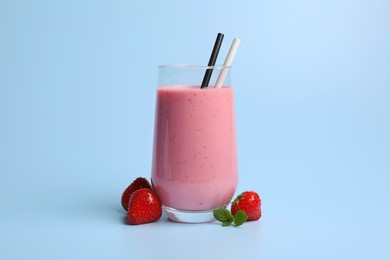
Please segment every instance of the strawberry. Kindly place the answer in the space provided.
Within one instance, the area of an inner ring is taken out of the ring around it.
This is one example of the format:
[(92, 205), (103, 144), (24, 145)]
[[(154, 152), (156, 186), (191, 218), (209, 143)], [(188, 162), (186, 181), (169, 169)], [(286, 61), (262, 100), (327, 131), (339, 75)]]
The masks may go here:
[(128, 209), (129, 199), (133, 192), (137, 190), (142, 188), (146, 188), (151, 189), (151, 186), (147, 179), (140, 177), (139, 177), (131, 183), (125, 190), (122, 195), (121, 200), (122, 207), (127, 211)]
[(162, 213), (162, 206), (160, 201), (156, 195), (152, 190), (145, 188), (137, 190), (130, 196), (128, 207), (128, 220), (130, 224), (135, 225), (148, 223), (157, 221), (161, 217)]
[(261, 200), (259, 196), (256, 192), (252, 191), (246, 191), (237, 196), (237, 197), (232, 203), (231, 208), (231, 212), (234, 216), (235, 215), (237, 211), (242, 210), (246, 213), (248, 217), (247, 221), (258, 220), (261, 216)]

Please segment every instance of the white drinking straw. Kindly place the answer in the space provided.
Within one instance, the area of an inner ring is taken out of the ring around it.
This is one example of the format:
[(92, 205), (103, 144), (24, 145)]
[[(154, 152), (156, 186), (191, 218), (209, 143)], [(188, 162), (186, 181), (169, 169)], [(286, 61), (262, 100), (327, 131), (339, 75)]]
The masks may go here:
[(215, 85), (215, 88), (221, 88), (223, 84), (229, 68), (225, 68), (231, 66), (235, 55), (237, 50), (240, 43), (240, 39), (236, 38), (234, 38), (227, 56), (223, 65), (224, 68), (221, 70)]

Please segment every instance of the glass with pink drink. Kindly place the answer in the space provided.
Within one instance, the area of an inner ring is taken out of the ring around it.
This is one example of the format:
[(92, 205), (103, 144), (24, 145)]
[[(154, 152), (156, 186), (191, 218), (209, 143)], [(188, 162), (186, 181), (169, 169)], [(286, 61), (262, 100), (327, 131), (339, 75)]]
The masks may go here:
[[(159, 86), (156, 91), (155, 127), (152, 168), (152, 185), (159, 198), (168, 217), (174, 221), (192, 223), (197, 223), (213, 221), (213, 212), (215, 208), (228, 206), (237, 187), (238, 177), (236, 135), (233, 88), (230, 83), (230, 74), (231, 68), (214, 66), (210, 67), (203, 66), (170, 65), (159, 67)], [(206, 70), (212, 70), (211, 84), (206, 88), (199, 87)], [(221, 70), (228, 73), (221, 88), (212, 86)]]

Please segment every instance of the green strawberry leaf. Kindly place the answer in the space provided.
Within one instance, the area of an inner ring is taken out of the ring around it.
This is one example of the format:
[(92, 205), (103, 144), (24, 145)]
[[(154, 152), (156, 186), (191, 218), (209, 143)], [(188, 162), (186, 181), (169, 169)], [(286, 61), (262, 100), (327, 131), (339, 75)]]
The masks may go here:
[(214, 210), (213, 213), (214, 218), (219, 221), (222, 222), (222, 226), (229, 226), (234, 220), (233, 216), (230, 212), (230, 211), (225, 208), (218, 208)]
[(247, 221), (248, 217), (246, 213), (242, 210), (238, 210), (234, 216), (234, 225), (237, 227), (241, 225)]

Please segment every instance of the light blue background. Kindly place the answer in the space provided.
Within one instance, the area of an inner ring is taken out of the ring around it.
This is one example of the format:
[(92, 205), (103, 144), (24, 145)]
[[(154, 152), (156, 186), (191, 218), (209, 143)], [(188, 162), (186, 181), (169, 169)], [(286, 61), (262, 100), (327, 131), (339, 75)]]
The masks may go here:
[[(0, 259), (164, 259), (171, 255), (173, 259), (208, 259), (215, 255), (220, 259), (255, 256), (259, 259), (390, 259), (390, 253), (390, 14), (390, 2), (385, 0), (256, 1), (1, 1), (0, 6)], [(136, 177), (150, 175), (157, 65), (175, 63), (206, 64), (217, 32), (226, 33), (219, 60), (221, 64), (233, 37), (240, 37), (242, 42), (234, 62), (233, 81), (235, 86), (240, 178), (238, 192), (255, 189), (263, 199), (263, 216), (260, 221), (248, 223), (239, 228), (222, 228), (216, 223), (196, 225), (179, 224), (168, 221), (165, 216), (157, 223), (138, 226), (126, 225), (125, 214), (120, 205), (120, 197), (124, 188)]]

